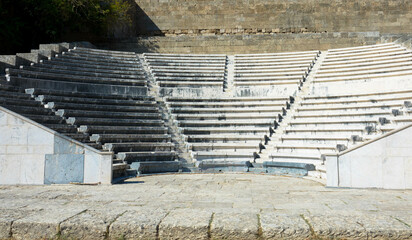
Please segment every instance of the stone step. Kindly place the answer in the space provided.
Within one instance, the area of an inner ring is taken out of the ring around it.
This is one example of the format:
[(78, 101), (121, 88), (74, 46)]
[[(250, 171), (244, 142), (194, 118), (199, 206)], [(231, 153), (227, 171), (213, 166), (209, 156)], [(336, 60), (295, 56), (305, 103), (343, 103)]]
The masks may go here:
[(412, 60), (412, 54), (402, 54), (404, 55), (391, 56), (380, 58), (379, 61), (369, 62), (364, 62), (348, 63), (350, 62), (340, 65), (323, 65), (319, 67), (319, 72), (330, 72), (339, 71), (343, 69), (354, 68), (377, 68), (381, 66), (382, 65), (398, 63), (407, 63)]
[(290, 126), (297, 125), (322, 125), (326, 124), (335, 125), (341, 125), (342, 127), (346, 127), (345, 123), (346, 124), (363, 124), (367, 125), (374, 124), (378, 124), (380, 120), (373, 118), (366, 118), (346, 119), (319, 119), (313, 118), (315, 119), (299, 119), (291, 120), (289, 124)]
[(189, 74), (189, 76), (192, 75), (196, 75), (194, 76), (200, 75), (204, 75), (204, 74), (208, 75), (217, 76), (224, 75), (224, 70), (226, 69), (222, 68), (224, 67), (218, 68), (198, 67), (200, 68), (157, 68), (151, 69), (151, 72), (156, 75), (162, 76), (163, 74), (168, 75), (181, 75), (181, 74), (185, 75)]
[(181, 128), (181, 132), (186, 135), (201, 134), (199, 135), (214, 134), (240, 134), (238, 135), (245, 134), (262, 134), (262, 136), (267, 133), (269, 133), (269, 127), (258, 127), (254, 126), (246, 127), (248, 126), (220, 127), (203, 127), (202, 125), (202, 128), (196, 127), (189, 127)]
[(232, 104), (237, 103), (241, 105), (244, 104), (248, 104), (248, 102), (263, 102), (268, 101), (272, 102), (276, 101), (280, 101), (282, 102), (290, 100), (290, 96), (279, 96), (275, 97), (239, 97), (217, 98), (195, 98), (173, 97), (167, 97), (165, 98), (169, 105), (170, 104), (178, 104), (178, 102), (194, 103), (198, 103), (207, 104), (207, 102), (211, 102), (213, 103), (218, 102), (224, 104), (224, 102), (229, 102), (227, 103)]
[(89, 83), (112, 84), (118, 85), (141, 86), (147, 86), (147, 81), (143, 79), (136, 80), (126, 79), (104, 78), (100, 77), (74, 76), (65, 74), (49, 73), (33, 71), (29, 71), (21, 69), (6, 69), (6, 73), (11, 76), (15, 76), (22, 77), (40, 79), (58, 81), (78, 82), (85, 83)]
[(137, 58), (135, 59), (131, 59), (129, 58), (120, 60), (102, 56), (101, 57), (94, 55), (82, 54), (80, 53), (78, 54), (72, 51), (68, 52), (64, 52), (60, 55), (57, 56), (60, 58), (66, 58), (79, 60), (84, 61), (88, 61), (98, 63), (111, 64), (129, 66), (139, 65)]
[(0, 104), (3, 106), (22, 106), (39, 108), (43, 108), (42, 104), (39, 102), (35, 101), (31, 99), (23, 99), (15, 98), (17, 99), (6, 97), (4, 97), (0, 96)]
[(258, 76), (253, 76), (253, 75), (248, 77), (234, 76), (234, 81), (238, 82), (249, 81), (266, 81), (268, 80), (279, 81), (294, 80), (299, 81), (304, 79), (303, 74), (289, 75), (286, 73), (282, 75), (276, 75), (262, 76), (256, 75)]
[(368, 61), (375, 61), (379, 59), (381, 57), (390, 56), (394, 56), (407, 53), (408, 51), (404, 49), (399, 48), (399, 49), (392, 51), (394, 50), (389, 51), (385, 51), (381, 53), (377, 53), (371, 52), (370, 54), (359, 56), (354, 56), (338, 57), (340, 56), (325, 58), (322, 64), (326, 64), (324, 63), (330, 64), (334, 63), (335, 64), (339, 64), (340, 62), (355, 61), (359, 60)]
[(137, 72), (137, 71), (132, 74), (123, 74), (122, 72), (118, 71), (113, 71), (117, 73), (109, 72), (103, 72), (105, 73), (96, 72), (84, 71), (82, 68), (78, 69), (62, 69), (50, 68), (46, 66), (40, 65), (42, 64), (38, 64), (35, 66), (20, 66), (20, 69), (37, 72), (50, 73), (69, 75), (73, 76), (74, 75), (85, 76), (102, 78), (125, 79), (139, 80), (145, 79), (145, 76), (143, 72)]
[(178, 124), (181, 127), (207, 127), (228, 126), (265, 126), (270, 127), (273, 123), (273, 121), (263, 120), (256, 120), (252, 121), (244, 120), (245, 121), (240, 120), (236, 120), (224, 121), (225, 120), (217, 121), (213, 120), (197, 121), (192, 121), (186, 120), (184, 121), (179, 121)]
[(298, 126), (292, 127), (289, 126), (284, 129), (284, 133), (287, 134), (297, 134), (297, 133), (301, 134), (305, 133), (310, 134), (340, 134), (338, 133), (347, 134), (361, 134), (365, 132), (366, 132), (365, 127), (365, 125), (356, 126), (352, 125), (348, 126), (341, 127), (343, 126), (330, 127), (332, 126), (323, 125), (315, 127), (311, 126), (311, 127), (302, 126), (296, 125)]
[(240, 68), (236, 68), (234, 72), (236, 74), (234, 75), (243, 74), (257, 74), (261, 73), (268, 74), (274, 73), (293, 72), (302, 72), (304, 73), (308, 71), (310, 69), (307, 67), (296, 67), (292, 68), (276, 68), (272, 69), (270, 68), (262, 69), (258, 69)]
[(254, 81), (235, 81), (233, 84), (236, 86), (258, 86), (256, 85), (263, 86), (267, 86), (286, 85), (296, 85), (297, 88), (299, 83), (301, 83), (301, 80), (256, 80)]
[(269, 58), (265, 58), (245, 59), (240, 59), (238, 58), (234, 60), (235, 64), (246, 64), (251, 63), (255, 64), (262, 63), (268, 63), (287, 62), (312, 62), (315, 58), (316, 55), (310, 55), (306, 56), (296, 57), (291, 56), (275, 57)]
[(74, 50), (78, 51), (87, 52), (91, 52), (91, 53), (107, 55), (110, 54), (124, 56), (122, 55), (131, 56), (129, 55), (134, 56), (137, 54), (134, 52), (120, 51), (108, 50), (98, 49), (88, 48), (78, 47), (74, 47)]
[(103, 145), (103, 149), (108, 151), (119, 152), (139, 152), (144, 151), (148, 152), (159, 151), (171, 151), (175, 150), (175, 147), (173, 143), (148, 142), (129, 142), (127, 143), (107, 143)]
[(353, 76), (346, 76), (330, 78), (322, 79), (315, 78), (312, 83), (336, 82), (343, 81), (346, 83), (349, 81), (366, 80), (374, 79), (375, 78), (388, 78), (389, 82), (391, 78), (403, 76), (407, 76), (412, 75), (412, 69), (403, 69), (403, 70), (388, 72), (383, 71), (380, 73), (376, 73), (368, 74)]
[[(147, 101), (135, 100), (129, 99), (131, 100), (119, 99), (109, 99), (91, 98), (77, 97), (65, 96), (45, 95), (38, 95), (35, 100), (45, 103), (52, 102), (75, 103), (86, 104), (107, 105), (111, 105), (132, 106), (153, 107), (157, 108), (157, 103), (154, 101)], [(72, 94), (75, 95), (77, 94)]]
[(160, 87), (192, 87), (196, 88), (200, 87), (219, 88), (223, 88), (223, 80), (220, 82), (200, 81), (192, 82), (194, 81), (181, 81), (183, 82), (177, 81), (162, 81), (158, 80)]
[(188, 108), (192, 107), (193, 108), (229, 108), (227, 107), (234, 108), (243, 108), (266, 107), (271, 107), (269, 106), (277, 107), (276, 110), (280, 107), (285, 107), (286, 105), (287, 100), (273, 101), (257, 101), (241, 102), (237, 101), (231, 102), (220, 102), (218, 101), (214, 102), (213, 99), (210, 99), (210, 102), (195, 102), (197, 101), (191, 102), (167, 102), (167, 107), (175, 109)]
[(354, 75), (355, 74), (359, 74), (360, 71), (375, 71), (382, 70), (382, 68), (407, 67), (406, 66), (410, 65), (410, 61), (412, 60), (412, 58), (406, 58), (410, 60), (409, 61), (394, 62), (383, 63), (365, 66), (359, 66), (342, 68), (332, 69), (328, 69), (324, 70), (320, 69), (316, 72), (316, 77), (332, 76), (336, 76), (348, 74)]
[(222, 58), (226, 58), (226, 55), (222, 54), (177, 54), (171, 53), (173, 54), (163, 53), (143, 53), (143, 56), (148, 57), (164, 56), (165, 57), (186, 57), (191, 58), (189, 57), (204, 58), (216, 58), (214, 57)]
[(369, 98), (373, 99), (371, 101), (376, 98), (385, 97), (389, 96), (387, 97), (395, 96), (399, 94), (410, 94), (412, 93), (412, 89), (404, 89), (400, 90), (395, 90), (384, 92), (385, 91), (373, 92), (356, 93), (336, 94), (323, 96), (319, 95), (311, 95), (303, 97), (305, 101), (309, 100), (318, 101), (323, 101), (327, 100), (327, 101), (331, 100), (342, 99), (347, 99), (345, 98), (351, 99), (360, 97), (361, 98)]
[(133, 106), (111, 105), (84, 104), (67, 102), (49, 102), (45, 105), (47, 108), (54, 109), (64, 109), (85, 110), (103, 111), (122, 112), (127, 112), (154, 113), (158, 113), (159, 111), (158, 107), (147, 107)]
[(45, 126), (60, 133), (77, 133), (77, 128), (75, 126), (66, 124), (44, 124), (44, 126)]
[(233, 151), (239, 150), (243, 150), (247, 149), (253, 152), (254, 151), (259, 151), (259, 144), (257, 143), (223, 143), (217, 142), (219, 143), (188, 143), (188, 146), (190, 150), (195, 151), (214, 151), (225, 150), (229, 149)]
[(395, 94), (376, 95), (366, 96), (354, 96), (332, 97), (329, 99), (320, 98), (318, 99), (305, 99), (299, 104), (303, 106), (308, 105), (315, 105), (338, 104), (347, 104), (370, 103), (378, 103), (394, 101), (407, 101), (412, 99), (412, 92), (408, 93), (400, 94), (393, 93)]
[(166, 141), (166, 142), (171, 140), (171, 135), (165, 134), (156, 134), (153, 133), (149, 134), (94, 134), (90, 136), (90, 141), (104, 143), (113, 143), (132, 142), (162, 142)]
[(372, 110), (359, 111), (357, 110), (333, 111), (327, 112), (327, 110), (324, 111), (326, 112), (318, 113), (317, 111), (313, 112), (308, 111), (300, 112), (299, 112), (293, 116), (294, 119), (309, 118), (337, 118), (335, 117), (344, 118), (369, 117), (373, 118), (380, 117), (388, 117), (393, 115), (390, 109), (386, 110), (382, 110), (378, 109), (374, 111)]
[(236, 65), (234, 66), (234, 70), (235, 72), (240, 71), (246, 71), (244, 72), (250, 71), (254, 72), (265, 71), (287, 71), (291, 70), (296, 69), (296, 68), (309, 70), (314, 62), (310, 63), (305, 62), (301, 63), (297, 63), (289, 62), (289, 64), (285, 64), (281, 63), (277, 64), (254, 64), (250, 63), (248, 64)]
[(261, 135), (246, 135), (230, 134), (226, 134), (224, 135), (191, 135), (185, 136), (187, 142), (228, 142), (228, 141), (232, 142), (236, 141), (241, 142), (246, 142), (255, 141), (259, 142), (264, 141), (264, 137)]
[(199, 72), (212, 71), (212, 72), (219, 71), (224, 71), (225, 69), (225, 65), (221, 64), (222, 65), (214, 66), (206, 66), (208, 65), (202, 66), (197, 66), (177, 65), (163, 65), (149, 66), (150, 71), (162, 72), (160, 71), (169, 72), (185, 72), (187, 71), (192, 72), (201, 71)]
[(336, 54), (349, 52), (368, 51), (375, 49), (378, 49), (383, 47), (392, 46), (397, 46), (393, 43), (381, 43), (383, 44), (378, 44), (362, 46), (350, 47), (343, 48), (339, 48), (329, 49), (328, 52), (331, 53)]
[(108, 118), (119, 119), (117, 118), (126, 119), (162, 119), (162, 114), (160, 113), (152, 113), (130, 112), (113, 112), (108, 109), (105, 111), (90, 111), (71, 109), (59, 109), (56, 111), (56, 115), (63, 117), (79, 117), (102, 118)]
[(290, 152), (283, 152), (279, 153), (275, 152), (270, 152), (269, 155), (269, 159), (287, 159), (291, 160), (292, 159), (297, 160), (294, 162), (299, 162), (303, 160), (311, 160), (320, 161), (321, 159), (321, 154), (319, 153), (312, 154), (308, 153)]
[(21, 113), (23, 114), (20, 114), (32, 120), (41, 124), (56, 124), (63, 123), (63, 119), (59, 117), (54, 115), (37, 115)]
[(405, 104), (401, 101), (396, 101), (398, 102), (376, 103), (353, 103), (341, 104), (315, 105), (301, 106), (295, 110), (298, 112), (317, 111), (340, 111), (347, 110), (345, 111), (353, 110), (351, 111), (358, 110), (358, 111), (365, 110), (370, 110), (378, 108), (379, 109), (386, 109), (399, 108), (403, 106)]
[(98, 71), (96, 72), (105, 71), (122, 71), (129, 72), (142, 71), (141, 67), (137, 65), (135, 66), (123, 66), (97, 63), (66, 59), (58, 58), (53, 58), (49, 60), (41, 60), (39, 65), (43, 65), (49, 67), (49, 66), (58, 67), (65, 67), (70, 68), (74, 67), (79, 68), (89, 69), (89, 71)]
[(211, 72), (203, 72), (199, 71), (193, 72), (186, 72), (188, 71), (182, 72), (173, 72), (167, 71), (169, 72), (152, 70), (152, 75), (159, 79), (170, 79), (164, 77), (169, 77), (173, 79), (177, 78), (186, 79), (192, 79), (203, 78), (214, 79), (213, 77), (217, 78), (219, 79), (224, 77), (224, 71), (218, 72), (215, 71)]
[(211, 82), (222, 81), (224, 80), (224, 76), (215, 76), (217, 77), (209, 76), (204, 76), (199, 75), (195, 76), (155, 76), (155, 79), (158, 81), (171, 81), (169, 82), (178, 81), (182, 81), (187, 82), (194, 81), (192, 82), (206, 81)]
[(247, 58), (252, 57), (269, 56), (280, 56), (284, 55), (289, 56), (293, 55), (310, 54), (317, 54), (320, 52), (317, 50), (313, 50), (311, 51), (306, 51), (288, 52), (270, 53), (249, 54), (236, 54), (235, 57), (238, 58)]
[(36, 95), (58, 96), (74, 98), (81, 98), (104, 99), (126, 100), (145, 101), (154, 101), (155, 98), (151, 96), (144, 95), (136, 96), (125, 94), (102, 94), (87, 92), (77, 92), (63, 91), (51, 89), (31, 88), (29, 88), (25, 90), (27, 94)]
[(199, 63), (188, 61), (190, 62), (180, 62), (172, 61), (174, 62), (168, 61), (155, 61), (157, 62), (151, 61), (153, 62), (148, 62), (150, 69), (154, 70), (154, 69), (158, 68), (173, 67), (222, 67), (222, 69), (225, 65), (225, 62), (213, 63)]
[(306, 144), (298, 143), (276, 143), (273, 147), (278, 150), (281, 149), (297, 149), (321, 151), (323, 150), (336, 151), (337, 147), (336, 144), (319, 144), (321, 143), (314, 144), (304, 143)]
[(181, 163), (177, 161), (155, 161), (151, 162), (149, 161), (147, 162), (135, 162), (131, 164), (132, 169), (136, 169), (137, 172), (143, 174), (159, 173), (172, 172), (178, 172), (181, 168)]
[(9, 91), (1, 90), (0, 88), (0, 98), (5, 99), (15, 99), (30, 100), (32, 99), (30, 95), (24, 93), (18, 92)]
[(145, 57), (146, 63), (147, 61), (150, 65), (157, 64), (167, 63), (167, 64), (171, 63), (186, 64), (186, 63), (191, 64), (208, 65), (211, 64), (220, 64), (224, 65), (226, 61), (226, 58), (216, 59), (198, 59), (178, 58), (151, 58)]
[(54, 63), (56, 64), (47, 64), (51, 61), (43, 61), (42, 63), (34, 64), (30, 67), (41, 69), (52, 69), (54, 70), (75, 72), (91, 74), (99, 74), (103, 75), (104, 74), (117, 75), (117, 74), (126, 76), (132, 76), (136, 75), (141, 76), (139, 75), (144, 75), (144, 70), (141, 68), (137, 67), (129, 71), (125, 69), (121, 70), (94, 67), (93, 65), (91, 66), (88, 65), (84, 66), (79, 66), (67, 64), (68, 65), (62, 64), (58, 64), (59, 62)]
[(117, 158), (130, 163), (131, 162), (135, 162), (160, 161), (174, 161), (178, 154), (174, 151), (168, 151), (164, 152), (160, 151), (155, 151), (157, 152), (120, 152), (116, 154)]
[(380, 54), (370, 55), (367, 57), (362, 57), (364, 56), (359, 57), (349, 58), (341, 58), (343, 59), (338, 58), (328, 61), (324, 61), (322, 62), (322, 66), (345, 66), (346, 64), (363, 63), (368, 63), (372, 64), (375, 62), (379, 62), (383, 60), (391, 59), (401, 57), (408, 56), (409, 58), (412, 54), (408, 51), (403, 50), (405, 51), (400, 51), (396, 53), (392, 53)]
[(85, 126), (87, 125), (82, 125), (80, 126), (79, 127), (79, 132), (86, 132), (90, 134), (167, 134), (169, 128), (161, 126), (159, 127), (139, 126), (105, 126), (91, 125)]
[(405, 49), (400, 48), (396, 46), (388, 48), (382, 48), (378, 50), (368, 51), (353, 53), (347, 53), (337, 54), (327, 54), (324, 61), (329, 61), (333, 59), (355, 59), (363, 57), (366, 58), (372, 55), (374, 56), (378, 55), (383, 54), (397, 53), (401, 51), (405, 51)]
[(298, 61), (288, 60), (282, 61), (278, 61), (258, 62), (251, 62), (239, 63), (235, 63), (235, 69), (237, 69), (240, 67), (246, 68), (247, 67), (251, 68), (252, 67), (257, 67), (261, 68), (265, 66), (275, 66), (273, 67), (286, 65), (289, 67), (296, 67), (300, 66), (304, 67), (308, 67), (312, 64), (314, 63), (314, 59), (307, 59), (309, 60)]
[(132, 119), (128, 119), (106, 118), (102, 118), (80, 117), (70, 117), (66, 119), (67, 124), (78, 125), (99, 125), (120, 126), (132, 126), (136, 125), (143, 126), (163, 126), (164, 122), (163, 120), (150, 120)]
[(305, 70), (293, 71), (289, 70), (285, 70), (281, 72), (274, 71), (276, 72), (259, 72), (247, 73), (241, 72), (243, 73), (236, 72), (234, 73), (234, 77), (237, 79), (243, 79), (256, 78), (261, 77), (266, 79), (269, 78), (275, 78), (282, 79), (280, 78), (285, 77), (290, 76), (288, 77), (297, 76), (302, 76), (306, 74), (307, 73)]
[(49, 110), (51, 109), (46, 109), (40, 106), (41, 107), (26, 106), (16, 105), (12, 105), (4, 104), (3, 106), (1, 99), (0, 101), (0, 105), (10, 110), (20, 114), (42, 115), (54, 115), (53, 111)]
[(184, 120), (219, 120), (240, 119), (269, 119), (273, 120), (277, 118), (278, 117), (278, 113), (274, 112), (274, 113), (267, 114), (269, 113), (262, 114), (264, 113), (244, 114), (229, 114), (231, 113), (223, 114), (174, 114), (175, 117), (177, 121)]
[(135, 69), (140, 69), (140, 65), (136, 63), (132, 64), (127, 64), (108, 62), (99, 62), (83, 58), (61, 55), (63, 56), (55, 57), (48, 60), (51, 62), (60, 62), (59, 64), (71, 65), (80, 66), (96, 66), (100, 68), (109, 69), (114, 69), (118, 70), (122, 69), (130, 71), (130, 70)]
[(381, 52), (382, 50), (395, 49), (399, 49), (399, 45), (389, 44), (388, 45), (378, 46), (375, 45), (375, 47), (364, 48), (353, 50), (333, 51), (333, 49), (328, 51), (327, 57), (328, 56), (339, 56), (356, 55), (360, 55), (367, 54), (371, 52)]
[(64, 52), (64, 53), (69, 55), (71, 54), (77, 56), (85, 57), (90, 58), (105, 59), (119, 61), (131, 61), (135, 62), (137, 60), (137, 56), (136, 54), (126, 55), (122, 55), (104, 54), (94, 52), (90, 52), (80, 51), (77, 49), (69, 49), (68, 52)]

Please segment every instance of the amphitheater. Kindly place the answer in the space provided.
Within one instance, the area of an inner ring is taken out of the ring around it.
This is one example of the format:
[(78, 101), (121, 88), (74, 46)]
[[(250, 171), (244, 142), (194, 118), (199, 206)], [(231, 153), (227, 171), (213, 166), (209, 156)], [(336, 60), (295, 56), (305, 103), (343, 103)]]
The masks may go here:
[[(151, 4), (144, 0), (136, 2), (145, 14), (141, 18), (147, 35), (105, 43), (73, 42), (42, 44), (31, 52), (0, 56), (0, 200), (0, 239), (298, 239), (349, 238), (412, 239), (412, 48), (411, 3), (391, 0), (389, 5), (361, 1), (374, 7), (366, 17), (360, 14), (349, 21), (338, 12), (333, 21), (331, 9), (322, 15), (331, 26), (315, 24), (318, 19), (307, 19), (296, 13), (297, 23), (268, 17), (267, 4), (249, 3), (263, 18), (234, 18), (241, 10), (217, 3), (215, 15), (202, 15), (206, 5), (201, 1), (193, 1), (197, 9), (185, 8), (183, 15), (175, 9), (186, 5)], [(289, 11), (294, 11), (292, 1), (287, 1)], [(321, 5), (313, 14), (328, 8)], [(201, 15), (203, 20), (195, 21)]]

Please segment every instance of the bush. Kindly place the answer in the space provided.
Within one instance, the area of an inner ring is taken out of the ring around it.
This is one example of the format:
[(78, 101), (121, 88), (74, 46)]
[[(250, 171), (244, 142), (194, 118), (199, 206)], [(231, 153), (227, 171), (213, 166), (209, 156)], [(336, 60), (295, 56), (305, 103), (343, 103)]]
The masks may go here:
[(115, 23), (132, 24), (131, 10), (132, 6), (127, 0), (0, 0), (0, 54), (13, 54), (17, 52), (24, 52), (37, 47), (39, 43), (43, 43), (65, 41), (68, 36), (75, 36), (68, 41), (80, 40), (90, 40), (87, 38), (104, 38), (111, 34), (110, 31)]

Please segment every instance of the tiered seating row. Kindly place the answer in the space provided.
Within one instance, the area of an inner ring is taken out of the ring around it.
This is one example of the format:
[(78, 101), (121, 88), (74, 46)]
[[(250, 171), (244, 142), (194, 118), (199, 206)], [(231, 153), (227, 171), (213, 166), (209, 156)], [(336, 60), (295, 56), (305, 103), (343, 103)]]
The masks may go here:
[(368, 80), (376, 78), (407, 76), (412, 76), (412, 65), (410, 64), (412, 59), (412, 52), (396, 44), (380, 44), (367, 47), (342, 50), (330, 50), (327, 55), (315, 77), (314, 83), (328, 82), (351, 81)]
[(409, 113), (408, 102), (412, 101), (412, 90), (407, 91), (393, 92), (380, 92), (371, 94), (359, 95), (355, 94), (328, 96), (307, 96), (297, 105), (296, 112), (286, 128), (270, 157), (274, 160), (279, 161), (294, 161), (319, 162), (322, 154), (332, 153), (349, 148), (363, 141), (369, 140), (381, 134), (394, 129), (400, 125), (412, 121), (412, 117)]
[(277, 98), (225, 98), (207, 99), (167, 98), (167, 106), (178, 123), (181, 132), (185, 137), (189, 148), (192, 152), (194, 158), (198, 161), (252, 161), (256, 160), (256, 156), (264, 142), (269, 140), (270, 136), (273, 132), (274, 122), (283, 116), (290, 103), (286, 103), (291, 100), (286, 97), (279, 97)]
[(172, 54), (164, 54), (144, 53), (144, 60), (148, 63), (151, 72), (161, 87), (170, 87), (174, 88), (187, 87), (199, 88), (208, 87), (217, 88), (222, 91), (225, 73), (226, 57), (225, 55), (194, 55)]
[(304, 81), (310, 69), (317, 57), (319, 53), (318, 51), (308, 51), (306, 52), (284, 53), (271, 54), (235, 55), (235, 68), (234, 85), (237, 86), (273, 85), (288, 84), (296, 85)]

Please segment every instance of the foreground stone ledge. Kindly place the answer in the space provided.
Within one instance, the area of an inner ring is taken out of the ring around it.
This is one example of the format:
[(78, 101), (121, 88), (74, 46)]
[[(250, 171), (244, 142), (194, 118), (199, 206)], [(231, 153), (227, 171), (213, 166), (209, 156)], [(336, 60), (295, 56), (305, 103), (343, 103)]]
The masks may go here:
[(12, 234), (13, 238), (18, 239), (48, 239), (55, 238), (58, 236), (60, 228), (60, 223), (86, 210), (87, 209), (78, 208), (74, 207), (70, 209), (58, 209), (50, 210), (52, 209), (38, 211), (34, 214), (16, 221), (12, 225)]
[(121, 215), (126, 211), (119, 209), (107, 209), (105, 210), (88, 210), (77, 215), (69, 219), (61, 224), (60, 229), (60, 234), (62, 238), (73, 239), (88, 239), (92, 240), (97, 239), (104, 239), (107, 237), (109, 225), (113, 222)]
[(210, 233), (212, 239), (259, 239), (258, 219), (258, 215), (253, 213), (217, 213), (213, 216)]
[(270, 211), (266, 212), (265, 211), (260, 214), (259, 213), (261, 232), (262, 230), (262, 237), (265, 239), (305, 239), (310, 237), (311, 233), (309, 225), (305, 222), (301, 215), (295, 214), (290, 214), (274, 212)]
[(212, 219), (212, 212), (202, 210), (182, 209), (171, 211), (168, 215), (161, 223), (159, 227), (159, 235), (160, 239), (208, 239), (209, 231), (209, 225)]
[(110, 226), (109, 231), (109, 239), (156, 239), (158, 234), (158, 228), (161, 221), (166, 216), (168, 212), (164, 210), (160, 209), (153, 209), (143, 208), (138, 210), (128, 211), (121, 216)]

